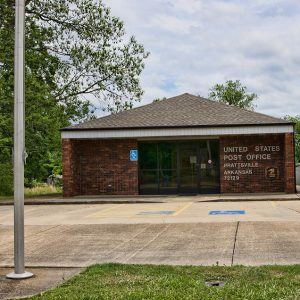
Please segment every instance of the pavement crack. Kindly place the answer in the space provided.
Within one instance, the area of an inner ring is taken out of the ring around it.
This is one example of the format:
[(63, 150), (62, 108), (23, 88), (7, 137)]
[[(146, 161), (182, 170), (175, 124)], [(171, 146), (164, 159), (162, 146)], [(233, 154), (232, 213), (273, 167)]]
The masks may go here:
[(130, 256), (124, 261), (127, 262), (134, 257), (140, 252), (144, 250), (147, 247), (159, 237), (173, 224), (168, 224), (165, 228), (158, 233), (142, 247), (140, 248), (136, 251)]
[(300, 211), (298, 210), (287, 207), (284, 207), (287, 209), (295, 212), (300, 213)]
[[(105, 254), (104, 256), (106, 256), (106, 257), (112, 254), (113, 253), (122, 246), (124, 246), (124, 245), (129, 243), (137, 237), (148, 229), (151, 225), (150, 223), (149, 225), (144, 228), (141, 230), (136, 234), (129, 239), (121, 243), (115, 247), (110, 251)], [(118, 255), (113, 258), (116, 259), (117, 259), (121, 256), (119, 255)]]
[(234, 242), (232, 254), (231, 261), (231, 266), (232, 266), (234, 262), (234, 259), (236, 244), (238, 231), (239, 227), (240, 221), (238, 221), (237, 224), (235, 233)]
[(291, 208), (281, 204), (279, 206), (282, 208), (292, 211), (297, 212), (295, 213), (300, 213), (300, 211), (296, 209)]
[[(61, 224), (57, 224), (59, 225), (50, 226), (52, 227), (36, 232), (37, 233), (31, 233), (26, 236), (29, 237), (30, 237), (38, 235), (46, 232), (53, 229), (61, 226)], [(28, 225), (31, 226), (38, 226), (36, 225)]]

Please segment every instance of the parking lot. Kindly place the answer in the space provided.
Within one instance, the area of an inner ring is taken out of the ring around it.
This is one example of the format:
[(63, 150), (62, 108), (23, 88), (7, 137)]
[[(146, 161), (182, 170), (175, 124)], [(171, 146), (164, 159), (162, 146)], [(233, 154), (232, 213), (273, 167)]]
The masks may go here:
[[(218, 264), (225, 265), (240, 264), (251, 265), (274, 264), (294, 264), (300, 262), (300, 201), (208, 202), (192, 202), (116, 204), (46, 205), (25, 205), (26, 262), (28, 266), (67, 267), (81, 267), (96, 263), (109, 262), (138, 263), (206, 265)], [(13, 206), (0, 206), (0, 215), (1, 245), (0, 256), (0, 266), (13, 266)]]
[[(192, 197), (190, 202), (143, 203), (119, 204), (99, 204), (63, 205), (25, 205), (25, 225), (32, 225), (96, 224), (109, 224), (164, 223), (187, 223), (252, 221), (300, 221), (300, 201), (250, 201), (240, 202), (236, 201), (232, 202), (192, 202)], [(0, 224), (5, 225), (13, 225), (13, 206), (0, 206)]]

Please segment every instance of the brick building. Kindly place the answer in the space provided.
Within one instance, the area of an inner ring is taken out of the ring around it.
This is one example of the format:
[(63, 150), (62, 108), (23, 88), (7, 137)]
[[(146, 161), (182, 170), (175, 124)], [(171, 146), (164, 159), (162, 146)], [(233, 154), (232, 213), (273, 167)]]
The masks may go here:
[(178, 96), (133, 109), (62, 129), (63, 175), (64, 196), (89, 195), (108, 195), (167, 194), (248, 193), (280, 192), (295, 193), (294, 131), (293, 124), (284, 120), (223, 104), (188, 94)]

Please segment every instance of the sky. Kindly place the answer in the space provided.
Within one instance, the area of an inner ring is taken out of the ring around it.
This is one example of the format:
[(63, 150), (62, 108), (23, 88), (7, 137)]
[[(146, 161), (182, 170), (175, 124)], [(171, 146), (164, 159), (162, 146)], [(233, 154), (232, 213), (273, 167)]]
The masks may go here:
[(279, 117), (286, 115), (300, 115), (300, 0), (160, 0), (103, 0), (111, 9), (111, 13), (123, 20), (127, 35), (133, 35), (151, 54), (146, 61), (144, 70), (141, 76), (141, 85), (145, 92), (142, 102), (138, 105), (150, 103), (155, 98), (175, 96), (186, 92), (204, 97), (208, 97), (209, 89), (217, 83), (223, 83), (227, 80), (239, 80), (247, 87), (249, 92), (254, 92), (260, 97), (256, 102), (256, 111)]

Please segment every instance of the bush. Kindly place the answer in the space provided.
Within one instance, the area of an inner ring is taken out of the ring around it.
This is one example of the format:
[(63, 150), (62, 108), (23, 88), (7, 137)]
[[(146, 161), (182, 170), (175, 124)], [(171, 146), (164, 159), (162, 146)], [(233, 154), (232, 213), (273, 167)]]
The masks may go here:
[(48, 185), (45, 183), (38, 183), (40, 184), (36, 184), (36, 186), (31, 188), (25, 188), (25, 197), (35, 197), (42, 196), (62, 194), (62, 188), (57, 186)]
[(13, 194), (13, 169), (11, 164), (7, 163), (1, 163), (0, 166), (0, 196), (9, 196)]

